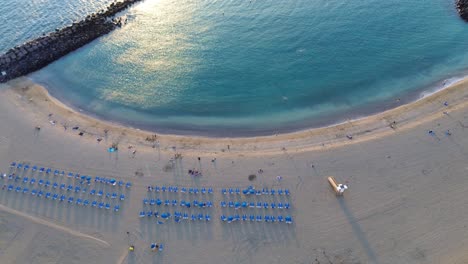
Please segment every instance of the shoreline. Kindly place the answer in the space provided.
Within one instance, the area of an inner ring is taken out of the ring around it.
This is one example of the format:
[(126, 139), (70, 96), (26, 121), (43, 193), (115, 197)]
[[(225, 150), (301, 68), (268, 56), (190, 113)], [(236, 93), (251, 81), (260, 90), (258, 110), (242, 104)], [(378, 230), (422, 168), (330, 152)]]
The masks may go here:
[[(195, 149), (207, 153), (216, 153), (244, 155), (275, 154), (291, 151), (300, 152), (327, 149), (374, 139), (391, 134), (397, 131), (411, 128), (439, 117), (446, 111), (453, 111), (468, 106), (468, 100), (462, 100), (468, 96), (468, 78), (461, 79), (416, 100), (382, 112), (324, 127), (303, 129), (299, 131), (265, 136), (241, 137), (211, 137), (195, 135), (180, 135), (157, 133), (127, 126), (117, 123), (99, 119), (94, 116), (77, 111), (50, 95), (46, 88), (24, 77), (9, 82), (3, 85), (7, 88), (1, 91), (5, 95), (1, 97), (15, 100), (17, 105), (21, 105), (40, 119), (39, 123), (51, 121), (48, 115), (52, 113), (52, 118), (59, 124), (72, 127), (77, 125), (89, 140), (109, 136), (114, 143), (123, 143), (153, 148), (157, 146), (166, 146), (165, 150), (170, 151), (176, 149), (186, 152)], [(448, 106), (442, 105), (446, 101), (450, 102)], [(105, 130), (109, 131), (109, 135), (106, 135)]]
[(468, 71), (465, 70), (421, 87), (385, 99), (381, 99), (370, 102), (354, 107), (348, 111), (343, 110), (318, 117), (310, 117), (294, 121), (288, 122), (277, 128), (273, 127), (244, 127), (238, 128), (231, 125), (223, 126), (206, 125), (202, 127), (190, 124), (161, 125), (155, 124), (150, 124), (144, 121), (132, 120), (116, 117), (115, 114), (111, 115), (107, 115), (87, 109), (85, 105), (76, 104), (66, 98), (60, 90), (61, 89), (46, 82), (42, 82), (31, 77), (27, 76), (30, 81), (45, 88), (51, 96), (76, 112), (79, 112), (92, 118), (121, 126), (163, 135), (170, 135), (213, 138), (246, 138), (272, 136), (279, 134), (285, 134), (298, 133), (312, 129), (318, 129), (336, 126), (348, 122), (352, 122), (388, 111), (404, 105), (416, 102), (441, 91), (461, 81), (468, 79)]

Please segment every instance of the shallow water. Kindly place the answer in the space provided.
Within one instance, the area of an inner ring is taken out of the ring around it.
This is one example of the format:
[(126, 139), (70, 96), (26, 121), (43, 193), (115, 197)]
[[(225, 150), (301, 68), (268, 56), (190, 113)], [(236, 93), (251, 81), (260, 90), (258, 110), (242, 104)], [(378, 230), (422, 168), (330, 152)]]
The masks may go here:
[[(299, 0), (293, 1), (200, 1), (146, 0), (127, 12), (128, 25), (63, 58), (31, 76), (35, 80), (47, 86), (55, 96), (76, 107), (100, 117), (141, 127), (178, 133), (229, 134), (270, 133), (338, 122), (350, 117), (377, 111), (392, 106), (395, 98), (405, 98), (424, 87), (462, 72), (468, 68), (468, 25), (459, 18), (451, 1), (433, 0), (422, 6), (421, 1), (378, 0), (348, 1)], [(100, 8), (111, 1), (62, 0), (59, 8), (52, 0), (36, 1), (6, 0), (9, 6), (17, 5), (26, 7), (9, 9), (10, 13), (0, 11), (14, 31), (3, 28), (1, 33), (13, 35), (0, 41), (0, 49), (17, 44), (40, 33), (68, 23)], [(19, 17), (11, 12), (32, 15)]]

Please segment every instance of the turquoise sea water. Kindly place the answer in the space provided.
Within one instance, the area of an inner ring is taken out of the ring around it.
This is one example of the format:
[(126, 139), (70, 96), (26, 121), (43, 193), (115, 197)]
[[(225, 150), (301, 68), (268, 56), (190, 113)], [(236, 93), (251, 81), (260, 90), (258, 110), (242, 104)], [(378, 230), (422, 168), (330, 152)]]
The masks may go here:
[[(102, 118), (163, 132), (227, 135), (265, 134), (330, 124), (382, 110), (396, 105), (395, 98), (401, 98), (402, 102), (415, 99), (424, 89), (432, 89), (444, 80), (464, 73), (468, 68), (468, 26), (457, 15), (452, 1), (440, 0), (417, 1), (381, 0), (346, 1), (338, 0), (254, 0), (250, 1), (160, 0), (146, 0), (127, 12), (127, 25), (31, 75), (33, 80), (46, 85), (53, 95), (75, 107)], [(5, 0), (8, 4), (0, 6), (0, 15), (9, 27), (1, 28), (1, 50), (81, 17), (106, 5), (109, 1), (81, 0), (43, 1)]]

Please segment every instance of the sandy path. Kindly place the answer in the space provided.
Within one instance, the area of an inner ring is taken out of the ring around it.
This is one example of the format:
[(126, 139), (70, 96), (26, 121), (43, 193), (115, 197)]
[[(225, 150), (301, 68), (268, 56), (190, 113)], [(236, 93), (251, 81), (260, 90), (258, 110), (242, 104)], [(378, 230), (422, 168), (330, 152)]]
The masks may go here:
[(70, 234), (78, 237), (92, 240), (98, 243), (107, 247), (110, 247), (110, 244), (107, 242), (98, 238), (85, 234), (78, 232), (66, 227), (52, 223), (52, 222), (41, 219), (16, 210), (12, 209), (0, 204), (0, 210), (19, 216), (23, 217), (33, 222), (40, 224), (59, 230)]

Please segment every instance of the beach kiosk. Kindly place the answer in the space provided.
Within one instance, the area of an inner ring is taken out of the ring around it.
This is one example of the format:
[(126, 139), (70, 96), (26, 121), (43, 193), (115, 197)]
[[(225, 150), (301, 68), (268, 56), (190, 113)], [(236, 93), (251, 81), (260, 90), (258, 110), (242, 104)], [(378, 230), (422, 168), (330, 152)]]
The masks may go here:
[(347, 185), (342, 184), (338, 184), (336, 180), (333, 176), (329, 176), (328, 179), (328, 181), (335, 192), (337, 196), (338, 194), (339, 196), (343, 195), (344, 191), (348, 189)]

